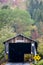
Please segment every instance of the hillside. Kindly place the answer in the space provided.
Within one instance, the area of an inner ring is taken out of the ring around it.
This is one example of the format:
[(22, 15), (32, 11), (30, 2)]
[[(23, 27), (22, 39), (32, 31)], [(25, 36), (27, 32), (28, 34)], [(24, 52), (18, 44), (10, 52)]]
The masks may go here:
[[(38, 52), (43, 55), (43, 49), (42, 51), (43, 47), (43, 43), (42, 45), (43, 41), (43, 0), (0, 0), (0, 54), (1, 52), (4, 48), (3, 42), (8, 39), (16, 35), (17, 34), (22, 34), (35, 40), (37, 40), (40, 44), (38, 46)], [(39, 49), (40, 49), (40, 50), (39, 51)]]

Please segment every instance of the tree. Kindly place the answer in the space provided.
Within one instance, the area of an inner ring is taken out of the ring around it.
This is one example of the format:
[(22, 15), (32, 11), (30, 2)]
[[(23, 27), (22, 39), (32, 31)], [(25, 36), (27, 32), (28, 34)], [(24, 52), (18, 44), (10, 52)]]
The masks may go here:
[[(27, 11), (19, 9), (17, 8), (13, 10), (12, 9), (2, 9), (0, 10), (0, 24), (1, 26), (0, 27), (2, 27), (3, 28), (3, 26), (8, 25), (14, 28), (14, 32), (16, 32), (16, 33), (22, 33), (26, 31), (30, 32), (32, 24), (34, 24), (35, 21), (31, 19), (31, 17), (30, 14)], [(24, 23), (25, 23), (25, 24)], [(1, 24), (2, 24), (2, 25)]]
[(43, 36), (42, 36), (36, 40), (40, 41), (39, 42), (38, 46), (38, 50), (39, 54), (43, 55)]
[[(39, 0), (30, 0), (30, 4), (28, 5), (27, 6), (27, 11), (30, 12), (31, 18), (35, 20), (35, 25), (36, 25), (38, 29), (39, 35), (43, 35), (43, 1)], [(29, 3), (29, 0), (28, 1)]]
[(15, 32), (12, 32), (13, 30), (14, 29), (9, 26), (4, 26), (4, 28), (1, 28), (0, 33), (0, 54), (1, 52), (4, 48), (3, 42), (10, 38), (14, 37), (16, 34)]
[[(31, 4), (27, 5), (27, 11), (29, 11), (31, 15), (31, 16), (35, 21), (40, 22), (40, 20), (43, 21), (43, 2), (42, 1), (34, 0), (30, 0), (30, 3)], [(28, 1), (29, 1), (29, 0), (28, 0)]]

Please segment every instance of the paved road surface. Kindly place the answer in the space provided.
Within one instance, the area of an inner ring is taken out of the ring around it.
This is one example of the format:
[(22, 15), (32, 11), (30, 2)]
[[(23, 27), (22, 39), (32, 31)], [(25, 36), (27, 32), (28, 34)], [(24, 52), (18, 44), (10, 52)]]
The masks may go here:
[(8, 64), (4, 64), (7, 65), (31, 65), (28, 63), (6, 63)]

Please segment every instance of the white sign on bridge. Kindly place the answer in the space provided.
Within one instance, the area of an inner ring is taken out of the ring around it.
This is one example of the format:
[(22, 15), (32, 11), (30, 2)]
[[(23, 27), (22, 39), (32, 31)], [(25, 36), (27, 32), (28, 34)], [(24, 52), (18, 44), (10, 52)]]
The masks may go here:
[(15, 40), (15, 43), (22, 42), (24, 42), (24, 40)]

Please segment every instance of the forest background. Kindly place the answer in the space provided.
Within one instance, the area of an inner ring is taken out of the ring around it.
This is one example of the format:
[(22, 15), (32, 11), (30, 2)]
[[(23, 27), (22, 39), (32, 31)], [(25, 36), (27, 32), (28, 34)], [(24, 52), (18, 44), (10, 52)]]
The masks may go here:
[(38, 50), (37, 48), (38, 53), (42, 55), (43, 57), (43, 0), (0, 0), (0, 58), (3, 56), (1, 54), (4, 49), (4, 47), (3, 42), (10, 38), (14, 37), (16, 34), (22, 34), (26, 36), (26, 37), (30, 37), (32, 39), (37, 41), (38, 43)]

